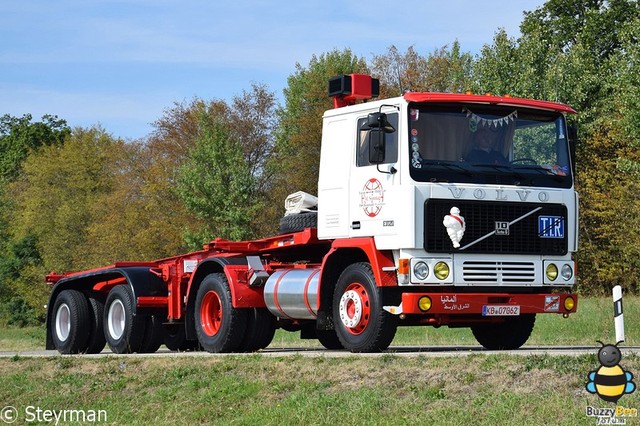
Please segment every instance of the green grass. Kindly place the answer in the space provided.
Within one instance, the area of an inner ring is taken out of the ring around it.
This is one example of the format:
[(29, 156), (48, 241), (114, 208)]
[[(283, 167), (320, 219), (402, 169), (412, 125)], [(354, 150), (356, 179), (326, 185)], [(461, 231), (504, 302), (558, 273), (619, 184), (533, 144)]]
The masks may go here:
[[(608, 343), (615, 343), (615, 335), (613, 317), (613, 304), (611, 298), (580, 298), (577, 312), (566, 319), (554, 314), (537, 315), (535, 329), (526, 345), (572, 345), (597, 346), (596, 339)], [(392, 346), (437, 346), (478, 345), (471, 332), (468, 328), (399, 327)], [(23, 351), (44, 349), (44, 327), (29, 327), (27, 328), (0, 328), (0, 351)], [(624, 309), (626, 336), (624, 346), (640, 346), (640, 339), (635, 326), (640, 323), (640, 297), (627, 296), (624, 300)], [(318, 340), (300, 340), (299, 333), (278, 330), (270, 347), (319, 347)]]
[[(595, 420), (585, 417), (586, 406), (603, 407), (610, 406), (584, 390), (588, 372), (599, 367), (594, 354), (579, 357), (519, 356), (475, 354), (457, 358), (408, 358), (392, 355), (376, 358), (353, 356), (343, 358), (265, 357), (257, 355), (219, 357), (205, 356), (181, 356), (166, 358), (118, 357), (95, 358), (77, 357), (27, 358), (19, 357), (0, 359), (0, 401), (17, 408), (22, 420), (29, 406), (52, 410), (106, 410), (109, 424), (123, 424), (318, 425), (400, 424), (485, 425), (595, 424)], [(640, 393), (622, 396), (618, 404), (627, 407), (640, 407)], [(640, 373), (640, 357), (630, 356), (622, 361), (626, 370)]]
[(43, 325), (38, 327), (27, 327), (23, 328), (5, 327), (0, 327), (0, 351), (23, 351), (40, 350), (44, 349), (45, 341), (45, 329)]
[[(585, 391), (588, 373), (598, 368), (595, 340), (614, 342), (612, 303), (609, 299), (581, 298), (578, 313), (566, 319), (556, 315), (540, 315), (529, 344), (594, 346), (593, 354), (574, 357), (541, 355), (531, 356), (513, 356), (476, 353), (460, 357), (405, 357), (391, 353), (375, 358), (360, 356), (310, 358), (298, 355), (275, 357), (252, 355), (211, 356), (207, 354), (156, 358), (134, 356), (94, 358), (79, 356), (35, 358), (18, 355), (0, 359), (0, 406), (10, 405), (18, 408), (19, 424), (25, 420), (29, 406), (46, 410), (106, 410), (109, 424), (328, 425), (395, 424), (489, 425), (596, 424), (596, 419), (585, 416), (586, 407), (614, 407)], [(430, 346), (477, 345), (469, 330), (425, 327), (401, 327), (393, 344)], [(12, 351), (38, 350), (44, 348), (44, 330), (41, 326), (22, 329), (0, 329), (0, 350)], [(639, 345), (635, 327), (639, 323), (640, 297), (625, 297), (626, 345)], [(299, 340), (298, 333), (278, 332), (272, 346), (319, 346), (316, 340)], [(640, 378), (640, 358), (623, 352), (622, 367)], [(622, 397), (618, 404), (628, 408), (640, 408), (640, 391)], [(638, 419), (627, 419), (629, 425)]]

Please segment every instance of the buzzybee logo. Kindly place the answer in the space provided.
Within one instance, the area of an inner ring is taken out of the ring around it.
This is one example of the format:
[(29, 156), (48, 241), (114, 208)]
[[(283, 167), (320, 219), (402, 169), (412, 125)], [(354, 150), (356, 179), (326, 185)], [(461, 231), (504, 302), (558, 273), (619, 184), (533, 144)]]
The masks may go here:
[(599, 350), (598, 355), (598, 359), (601, 365), (599, 368), (588, 373), (588, 381), (586, 385), (586, 389), (589, 393), (596, 394), (605, 401), (616, 403), (625, 394), (630, 394), (634, 392), (636, 388), (632, 373), (624, 370), (619, 364), (622, 358), (621, 352), (618, 346), (619, 342), (614, 345), (601, 343), (603, 342), (598, 341), (602, 346)]

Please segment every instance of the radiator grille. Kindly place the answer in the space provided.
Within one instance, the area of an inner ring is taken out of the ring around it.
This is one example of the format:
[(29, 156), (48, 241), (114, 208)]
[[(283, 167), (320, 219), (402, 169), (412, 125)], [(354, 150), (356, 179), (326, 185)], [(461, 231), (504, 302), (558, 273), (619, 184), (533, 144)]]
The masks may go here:
[[(567, 210), (564, 205), (556, 204), (505, 202), (488, 202), (482, 201), (429, 199), (425, 204), (425, 222), (424, 249), (429, 252), (455, 252), (452, 243), (442, 222), (453, 206), (458, 207), (466, 223), (466, 229), (459, 251), (463, 253), (563, 255), (567, 253)], [(539, 235), (539, 220), (540, 216), (564, 218), (564, 236), (560, 238), (544, 238)], [(490, 234), (496, 230), (496, 222), (510, 223), (528, 214), (530, 214), (510, 226), (508, 235)], [(477, 243), (467, 247), (472, 241)]]
[(465, 261), (463, 264), (463, 278), (465, 282), (488, 283), (518, 284), (535, 282), (535, 265), (531, 262), (505, 262), (483, 261)]

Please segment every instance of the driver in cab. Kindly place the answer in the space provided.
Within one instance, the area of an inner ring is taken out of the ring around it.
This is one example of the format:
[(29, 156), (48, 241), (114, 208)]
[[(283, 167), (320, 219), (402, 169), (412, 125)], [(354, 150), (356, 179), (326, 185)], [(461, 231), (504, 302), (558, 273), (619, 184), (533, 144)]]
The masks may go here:
[(474, 136), (474, 147), (464, 158), (467, 162), (477, 164), (504, 165), (508, 165), (508, 162), (504, 156), (494, 148), (498, 137), (497, 133), (493, 131), (487, 126), (479, 126)]

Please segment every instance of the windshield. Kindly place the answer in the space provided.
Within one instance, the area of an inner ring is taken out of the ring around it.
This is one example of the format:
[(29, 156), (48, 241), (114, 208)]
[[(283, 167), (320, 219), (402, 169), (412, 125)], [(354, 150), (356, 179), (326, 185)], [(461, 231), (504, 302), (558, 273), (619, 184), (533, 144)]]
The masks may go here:
[(411, 177), (417, 181), (495, 184), (569, 188), (572, 184), (568, 147), (564, 117), (561, 113), (508, 106), (469, 104), (414, 104), (409, 105), (409, 147), (411, 159)]

